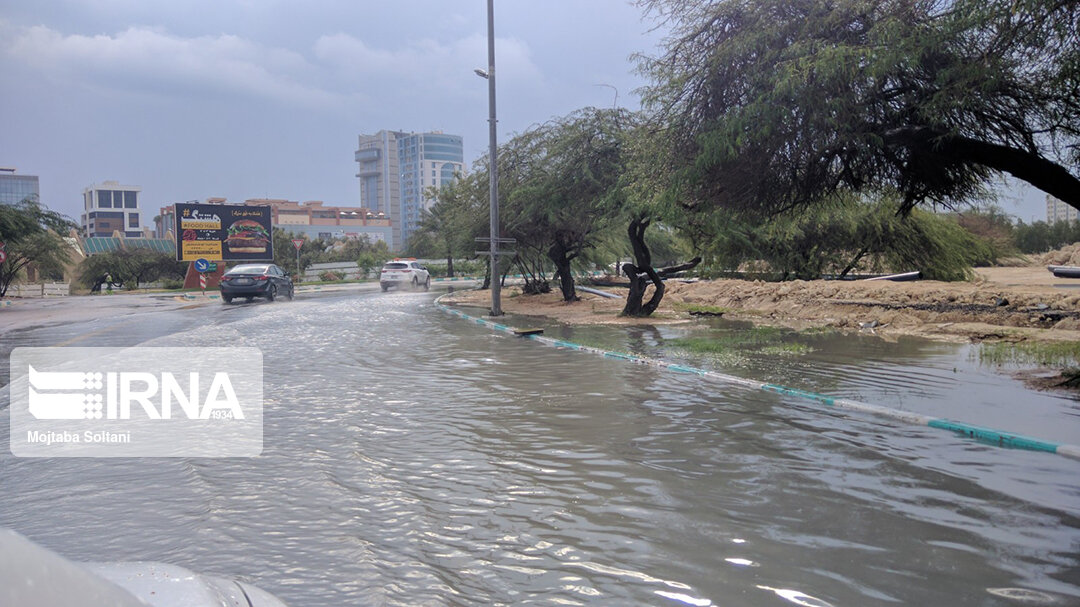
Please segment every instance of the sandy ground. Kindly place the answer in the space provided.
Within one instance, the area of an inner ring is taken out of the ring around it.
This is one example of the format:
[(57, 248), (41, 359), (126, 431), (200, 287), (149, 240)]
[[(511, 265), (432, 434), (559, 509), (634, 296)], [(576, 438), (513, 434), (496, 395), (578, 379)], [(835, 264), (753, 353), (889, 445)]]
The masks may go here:
[[(515, 286), (506, 288), (503, 299), (503, 311), (517, 314), (545, 316), (570, 324), (652, 324), (690, 321), (693, 312), (707, 306), (728, 318), (799, 328), (821, 326), (854, 331), (872, 331), (878, 335), (907, 334), (952, 341), (1080, 340), (1080, 280), (1054, 278), (1045, 266), (977, 268), (975, 281), (950, 283), (934, 281), (893, 282), (887, 281), (797, 281), (773, 283), (729, 279), (691, 282), (668, 280), (667, 293), (658, 312), (646, 320), (619, 317), (623, 301), (582, 292), (580, 301), (564, 304), (558, 291), (537, 296), (523, 296)], [(443, 299), (447, 304), (490, 306), (489, 291), (459, 291)], [(608, 291), (625, 297), (626, 289), (604, 288)]]

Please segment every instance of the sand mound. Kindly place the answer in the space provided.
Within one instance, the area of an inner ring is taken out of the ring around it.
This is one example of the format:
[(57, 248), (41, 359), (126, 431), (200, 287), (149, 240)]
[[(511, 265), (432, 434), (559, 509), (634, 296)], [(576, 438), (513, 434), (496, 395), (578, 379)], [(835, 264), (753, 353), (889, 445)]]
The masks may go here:
[(1080, 266), (1080, 243), (1074, 243), (1036, 257), (1041, 265), (1057, 265)]
[[(760, 323), (798, 327), (821, 326), (858, 331), (871, 324), (879, 333), (914, 334), (943, 339), (1080, 340), (1080, 287), (1080, 280), (1058, 279), (1041, 266), (976, 269), (977, 279), (972, 282), (806, 281), (768, 282), (727, 279), (689, 282), (675, 280), (667, 281), (667, 293), (658, 312), (647, 319), (626, 319), (618, 316), (624, 303), (622, 299), (608, 299), (581, 292), (581, 301), (565, 304), (557, 291), (539, 296), (522, 296), (511, 290), (503, 301), (503, 309), (512, 313), (546, 316), (571, 324), (652, 324), (689, 321), (691, 312), (708, 309), (730, 318), (745, 319)], [(487, 290), (452, 293), (449, 303), (484, 305), (489, 297)], [(1080, 244), (1052, 259), (1075, 259), (1080, 266)], [(606, 290), (625, 296), (626, 289), (611, 288)]]

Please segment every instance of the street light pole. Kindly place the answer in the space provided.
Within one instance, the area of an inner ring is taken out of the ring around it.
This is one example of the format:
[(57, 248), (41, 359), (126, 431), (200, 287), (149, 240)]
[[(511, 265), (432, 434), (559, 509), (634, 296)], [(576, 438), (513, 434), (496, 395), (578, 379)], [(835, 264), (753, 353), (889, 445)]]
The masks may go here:
[(495, 71), (495, 52), (493, 0), (487, 0), (488, 50), (488, 66), (487, 75), (489, 94), (489, 148), (490, 236), (491, 297), (491, 316), (501, 316), (501, 276), (498, 251), (499, 233), (497, 154), (496, 88)]

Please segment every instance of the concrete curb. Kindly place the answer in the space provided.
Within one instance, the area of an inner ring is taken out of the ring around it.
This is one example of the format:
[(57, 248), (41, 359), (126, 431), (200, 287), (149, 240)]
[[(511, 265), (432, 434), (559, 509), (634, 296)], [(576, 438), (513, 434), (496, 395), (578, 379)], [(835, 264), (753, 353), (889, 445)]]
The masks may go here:
[[(521, 337), (549, 345), (655, 367), (669, 371), (692, 374), (723, 383), (750, 389), (762, 390), (814, 402), (832, 409), (851, 411), (887, 418), (910, 424), (946, 430), (992, 445), (1015, 449), (1052, 453), (1080, 460), (1080, 446), (1053, 442), (946, 419), (937, 418), (848, 399), (839, 399), (823, 394), (738, 377), (712, 371), (615, 351), (610, 351), (538, 335), (525, 335)], [(474, 317), (442, 304), (441, 296), (435, 300), (436, 307), (442, 311), (498, 331), (513, 334), (514, 328), (482, 318)]]

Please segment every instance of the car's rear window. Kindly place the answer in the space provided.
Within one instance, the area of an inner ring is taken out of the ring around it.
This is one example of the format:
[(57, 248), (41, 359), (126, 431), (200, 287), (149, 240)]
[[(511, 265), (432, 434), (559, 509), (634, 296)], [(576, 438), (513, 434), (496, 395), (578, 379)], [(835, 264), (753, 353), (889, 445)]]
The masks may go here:
[(240, 265), (233, 268), (226, 272), (226, 275), (243, 274), (262, 274), (266, 273), (268, 269), (268, 265), (256, 265), (248, 264), (246, 265)]
[(407, 269), (409, 264), (405, 263), (388, 263), (384, 265), (384, 269)]

